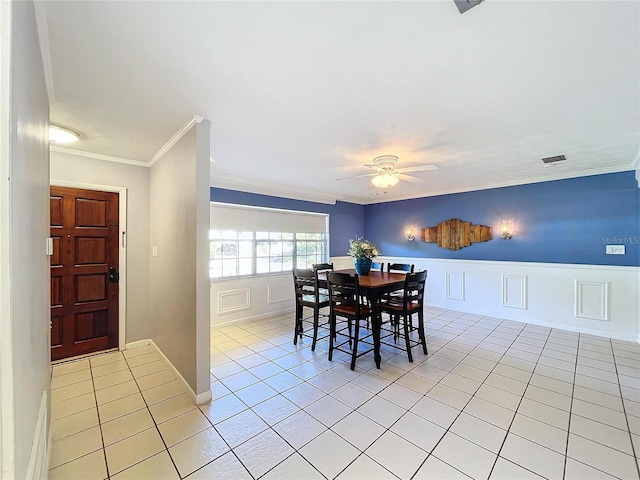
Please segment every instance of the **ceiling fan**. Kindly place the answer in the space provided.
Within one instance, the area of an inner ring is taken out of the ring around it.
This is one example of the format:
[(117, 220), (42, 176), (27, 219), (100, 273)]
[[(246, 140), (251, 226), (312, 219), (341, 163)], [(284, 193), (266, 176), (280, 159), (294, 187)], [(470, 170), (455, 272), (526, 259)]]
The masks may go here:
[(373, 158), (373, 164), (365, 164), (364, 166), (374, 169), (377, 172), (341, 178), (336, 180), (341, 180), (353, 178), (368, 177), (372, 177), (371, 182), (375, 187), (386, 188), (396, 185), (400, 179), (402, 180), (414, 183), (424, 183), (423, 179), (410, 175), (406, 173), (439, 169), (435, 164), (426, 164), (400, 168), (394, 168), (398, 161), (398, 157), (394, 155), (384, 155)]

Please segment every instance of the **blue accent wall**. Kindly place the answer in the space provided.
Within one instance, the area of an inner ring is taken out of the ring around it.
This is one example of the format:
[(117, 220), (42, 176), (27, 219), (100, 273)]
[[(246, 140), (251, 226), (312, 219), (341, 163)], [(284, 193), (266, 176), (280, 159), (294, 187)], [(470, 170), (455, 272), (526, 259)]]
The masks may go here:
[[(390, 256), (582, 264), (640, 266), (640, 190), (633, 171), (438, 196), (368, 205), (364, 206), (365, 236), (380, 248), (383, 255)], [(451, 218), (491, 226), (493, 231), (493, 240), (475, 244), (457, 251), (451, 251), (420, 240), (420, 230)], [(605, 255), (605, 244), (622, 244), (626, 246), (626, 255)], [(500, 226), (503, 221), (513, 223), (513, 237), (510, 241), (500, 238)], [(416, 241), (408, 242), (404, 230), (409, 226), (416, 227)]]
[(242, 205), (284, 209), (329, 214), (330, 250), (330, 256), (343, 256), (347, 254), (349, 239), (364, 235), (364, 206), (362, 205), (339, 201), (334, 205), (305, 201), (288, 199), (279, 197), (236, 191), (212, 187), (210, 191), (210, 201)]

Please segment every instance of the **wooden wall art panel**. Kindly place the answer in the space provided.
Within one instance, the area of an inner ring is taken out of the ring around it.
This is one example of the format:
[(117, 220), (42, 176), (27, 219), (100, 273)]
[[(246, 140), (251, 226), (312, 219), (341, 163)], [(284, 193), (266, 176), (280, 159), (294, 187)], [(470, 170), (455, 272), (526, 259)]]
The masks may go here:
[(492, 239), (491, 234), (491, 227), (483, 225), (473, 225), (469, 222), (466, 222), (459, 219), (450, 219), (440, 223), (436, 226), (422, 229), (422, 239), (424, 242), (437, 243), (439, 247), (445, 248), (451, 250), (457, 250), (469, 246), (473, 243), (484, 242)]

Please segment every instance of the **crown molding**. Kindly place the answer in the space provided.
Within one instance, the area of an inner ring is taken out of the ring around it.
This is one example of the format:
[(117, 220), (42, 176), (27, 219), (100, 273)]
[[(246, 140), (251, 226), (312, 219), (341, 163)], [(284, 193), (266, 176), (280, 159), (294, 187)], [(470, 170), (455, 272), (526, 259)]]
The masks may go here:
[(184, 124), (158, 151), (152, 158), (147, 166), (151, 167), (166, 153), (196, 124), (201, 123), (204, 119), (202, 116), (194, 115), (191, 119)]
[(149, 168), (151, 166), (146, 162), (107, 155), (78, 150), (57, 146), (51, 144), (50, 151), (71, 155), (94, 159), (118, 163), (126, 164), (134, 166)]
[[(589, 169), (578, 172), (566, 172), (557, 175), (532, 178), (525, 181), (519, 180), (518, 181), (489, 183), (480, 185), (474, 185), (468, 188), (445, 190), (432, 190), (419, 195), (408, 195), (389, 198), (382, 198), (368, 201), (364, 204), (374, 204), (428, 197), (468, 192), (507, 187), (569, 179), (576, 178), (622, 172), (631, 170), (630, 166), (616, 166), (612, 167)], [(638, 178), (638, 170), (636, 170), (636, 178)]]
[(45, 3), (44, 1), (34, 1), (34, 5), (36, 22), (41, 56), (44, 73), (45, 83), (47, 93), (50, 107), (56, 103), (55, 96), (54, 84), (51, 59), (50, 51), (50, 44), (48, 26)]
[(211, 171), (210, 176), (210, 185), (214, 187), (234, 190), (257, 194), (267, 195), (298, 200), (327, 204), (335, 204), (337, 200), (343, 200), (343, 197), (311, 190), (305, 188), (301, 188), (258, 180), (252, 178), (242, 177)]

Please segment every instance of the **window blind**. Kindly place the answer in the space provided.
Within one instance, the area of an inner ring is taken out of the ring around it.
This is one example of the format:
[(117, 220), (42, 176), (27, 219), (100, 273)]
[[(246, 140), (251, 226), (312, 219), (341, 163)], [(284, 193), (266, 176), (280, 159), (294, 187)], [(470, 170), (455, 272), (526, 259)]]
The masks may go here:
[(327, 233), (327, 222), (328, 214), (295, 211), (215, 203), (211, 203), (211, 229), (220, 230), (253, 231), (299, 233)]

